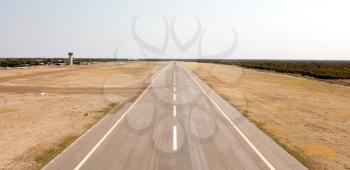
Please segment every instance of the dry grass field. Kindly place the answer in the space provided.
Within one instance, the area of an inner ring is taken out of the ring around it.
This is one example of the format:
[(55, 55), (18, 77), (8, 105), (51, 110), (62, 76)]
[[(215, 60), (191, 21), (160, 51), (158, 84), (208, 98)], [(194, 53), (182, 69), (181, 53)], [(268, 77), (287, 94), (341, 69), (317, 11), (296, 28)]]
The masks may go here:
[(310, 169), (350, 169), (350, 88), (348, 87), (310, 79), (275, 73), (262, 72), (233, 66), (216, 64), (182, 63), (186, 66), (191, 69), (212, 88), (238, 109), (249, 119), (303, 163)]
[(39, 168), (56, 154), (56, 152), (62, 150), (106, 114), (125, 100), (139, 93), (148, 84), (147, 80), (157, 71), (164, 66), (164, 63), (155, 63), (142, 62), (138, 63), (118, 64), (113, 63), (99, 64), (87, 66), (66, 67), (58, 68), (42, 67), (26, 69), (0, 70), (0, 164), (0, 169), (35, 169)]

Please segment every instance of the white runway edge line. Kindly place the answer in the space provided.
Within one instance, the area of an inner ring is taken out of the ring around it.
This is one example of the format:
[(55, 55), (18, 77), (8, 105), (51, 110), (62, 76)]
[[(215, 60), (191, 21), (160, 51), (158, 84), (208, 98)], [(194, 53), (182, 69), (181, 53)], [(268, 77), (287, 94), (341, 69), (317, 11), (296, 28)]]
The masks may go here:
[(90, 157), (104, 141), (123, 119), (126, 115), (142, 97), (149, 89), (163, 72), (168, 66), (167, 66), (161, 70), (158, 74), (152, 81), (151, 83), (143, 92), (136, 100), (124, 113), (119, 119), (108, 131), (100, 140), (90, 151), (79, 163), (74, 169), (75, 170), (79, 170)]
[(275, 168), (273, 166), (261, 153), (250, 141), (242, 132), (231, 120), (217, 104), (208, 94), (199, 84), (194, 78), (191, 74), (189, 74), (191, 78), (195, 83), (208, 98), (219, 111), (229, 122), (234, 128), (242, 137), (256, 153), (263, 161), (271, 170), (275, 170)]

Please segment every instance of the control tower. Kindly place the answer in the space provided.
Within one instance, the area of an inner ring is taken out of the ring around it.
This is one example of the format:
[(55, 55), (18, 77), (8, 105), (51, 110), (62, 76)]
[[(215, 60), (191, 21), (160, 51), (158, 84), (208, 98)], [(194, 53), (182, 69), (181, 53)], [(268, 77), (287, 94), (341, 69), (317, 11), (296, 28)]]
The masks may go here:
[(73, 64), (73, 54), (75, 53), (71, 52), (68, 52), (69, 60), (69, 65), (72, 66)]

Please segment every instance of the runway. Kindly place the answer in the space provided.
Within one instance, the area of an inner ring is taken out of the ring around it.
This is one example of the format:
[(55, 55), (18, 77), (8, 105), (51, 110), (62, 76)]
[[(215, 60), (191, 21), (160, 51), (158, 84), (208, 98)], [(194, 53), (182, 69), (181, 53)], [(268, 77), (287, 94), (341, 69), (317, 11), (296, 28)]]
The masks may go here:
[(62, 153), (49, 163), (44, 169), (52, 170), (65, 169), (98, 170), (102, 169), (139, 170), (155, 170), (172, 169), (176, 170), (243, 169), (281, 169), (285, 170), (294, 169), (307, 169), (282, 148), (245, 118), (232, 106), (210, 88), (188, 69), (176, 62), (171, 62), (152, 78), (149, 85), (139, 97), (132, 103), (128, 103), (116, 113), (109, 114), (99, 122)]

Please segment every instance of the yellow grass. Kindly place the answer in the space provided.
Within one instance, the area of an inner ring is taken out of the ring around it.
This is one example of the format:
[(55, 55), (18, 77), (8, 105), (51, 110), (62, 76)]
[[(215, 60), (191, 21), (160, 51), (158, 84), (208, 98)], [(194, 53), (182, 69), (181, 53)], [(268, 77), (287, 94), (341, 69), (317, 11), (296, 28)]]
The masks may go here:
[(294, 156), (305, 164), (311, 169), (350, 169), (350, 88), (334, 84), (281, 74), (264, 72), (232, 66), (215, 64), (183, 63), (186, 66), (191, 69), (203, 80), (218, 93), (223, 96), (226, 100), (237, 108), (243, 114)]

